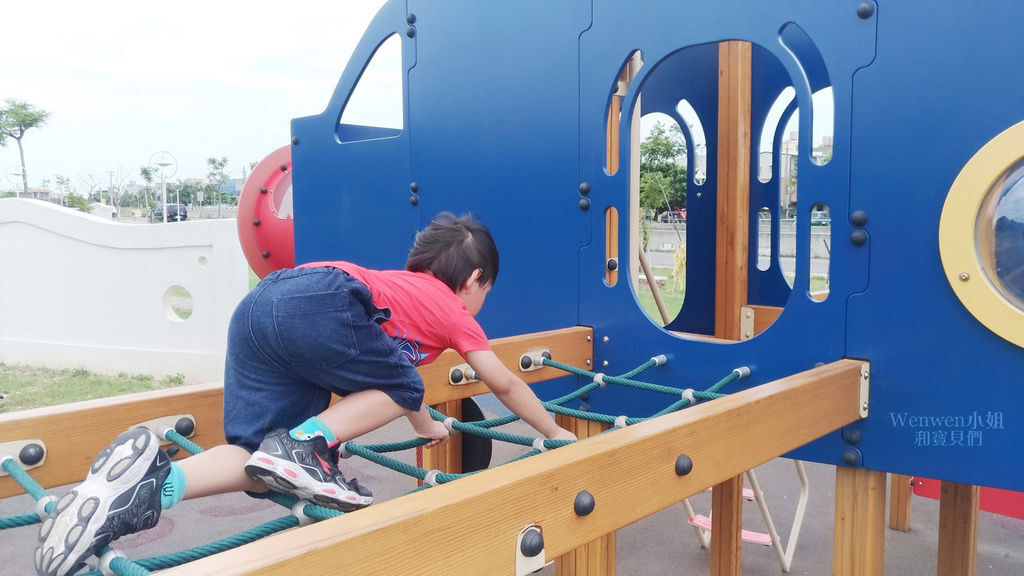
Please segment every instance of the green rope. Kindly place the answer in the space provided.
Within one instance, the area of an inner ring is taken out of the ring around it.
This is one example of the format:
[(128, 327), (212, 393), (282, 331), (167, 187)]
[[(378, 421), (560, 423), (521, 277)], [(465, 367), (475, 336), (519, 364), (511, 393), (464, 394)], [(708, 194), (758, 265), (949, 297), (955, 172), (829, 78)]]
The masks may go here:
[[(2, 467), (34, 500), (38, 501), (48, 496), (45, 490), (23, 469), (18, 464), (13, 457), (11, 458), (5, 458), (2, 462)], [(47, 513), (51, 512), (54, 504), (50, 503), (47, 507)]]
[(173, 429), (167, 429), (164, 433), (166, 440), (170, 441), (181, 447), (181, 448), (194, 455), (203, 452), (203, 449)]
[(5, 529), (21, 527), (38, 523), (40, 522), (39, 516), (35, 513), (28, 513), (0, 518), (0, 529)]

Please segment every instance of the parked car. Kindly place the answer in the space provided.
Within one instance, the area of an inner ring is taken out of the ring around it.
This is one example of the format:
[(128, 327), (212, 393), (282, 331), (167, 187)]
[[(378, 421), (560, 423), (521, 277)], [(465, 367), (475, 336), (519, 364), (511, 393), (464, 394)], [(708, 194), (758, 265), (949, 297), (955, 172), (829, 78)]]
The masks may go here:
[(830, 223), (830, 218), (827, 212), (823, 211), (815, 211), (811, 212), (810, 219), (811, 226), (828, 226)]
[[(188, 219), (188, 214), (186, 205), (182, 204), (166, 204), (166, 222), (173, 222), (184, 221)], [(162, 210), (163, 206), (159, 206), (151, 211), (149, 215), (150, 222), (164, 222)]]

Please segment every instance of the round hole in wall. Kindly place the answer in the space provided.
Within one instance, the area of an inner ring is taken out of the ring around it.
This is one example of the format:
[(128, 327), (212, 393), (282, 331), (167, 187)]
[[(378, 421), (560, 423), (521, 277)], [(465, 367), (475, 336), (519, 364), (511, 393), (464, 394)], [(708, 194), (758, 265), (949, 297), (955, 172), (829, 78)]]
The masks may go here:
[(204, 256), (200, 256), (197, 260), (198, 264), (202, 267), (206, 267), (208, 263), (208, 259)]
[(183, 322), (189, 318), (193, 312), (193, 300), (191, 294), (183, 287), (179, 285), (173, 285), (164, 292), (162, 300), (162, 307), (167, 318), (174, 322)]

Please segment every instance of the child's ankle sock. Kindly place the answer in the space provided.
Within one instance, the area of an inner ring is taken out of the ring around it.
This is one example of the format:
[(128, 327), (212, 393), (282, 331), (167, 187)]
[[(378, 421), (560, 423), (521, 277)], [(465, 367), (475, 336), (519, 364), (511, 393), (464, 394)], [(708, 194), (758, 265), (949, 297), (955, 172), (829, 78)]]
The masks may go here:
[(317, 436), (323, 436), (329, 445), (336, 441), (336, 437), (323, 421), (316, 417), (311, 417), (303, 423), (289, 431), (290, 436), (297, 440), (307, 440)]
[(185, 476), (184, 472), (179, 464), (172, 462), (170, 466), (170, 471), (166, 479), (163, 484), (161, 492), (161, 508), (166, 509), (170, 508), (182, 500), (185, 493)]

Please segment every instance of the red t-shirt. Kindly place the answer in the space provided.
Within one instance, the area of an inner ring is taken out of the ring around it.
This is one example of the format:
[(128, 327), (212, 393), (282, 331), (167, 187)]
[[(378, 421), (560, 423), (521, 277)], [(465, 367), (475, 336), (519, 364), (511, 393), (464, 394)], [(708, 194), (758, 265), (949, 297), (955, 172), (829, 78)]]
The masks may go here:
[(299, 267), (334, 267), (346, 272), (369, 288), (374, 306), (391, 309), (391, 318), (380, 326), (392, 338), (415, 366), (424, 365), (434, 361), (444, 349), (451, 348), (464, 357), (471, 350), (491, 350), (486, 334), (467, 309), (464, 302), (442, 281), (427, 273), (398, 270), (372, 270), (344, 261), (306, 263)]

